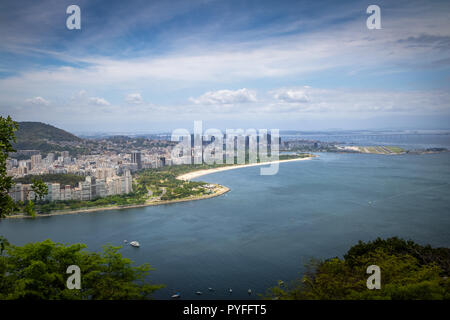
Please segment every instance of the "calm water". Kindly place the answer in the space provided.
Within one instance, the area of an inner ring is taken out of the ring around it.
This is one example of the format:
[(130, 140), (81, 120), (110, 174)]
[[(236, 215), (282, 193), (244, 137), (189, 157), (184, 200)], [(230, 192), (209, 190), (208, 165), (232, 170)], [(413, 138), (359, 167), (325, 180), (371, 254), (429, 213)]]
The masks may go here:
[[(324, 258), (342, 255), (359, 240), (371, 240), (377, 237), (397, 236), (436, 246), (450, 246), (450, 187), (450, 153), (393, 156), (361, 154), (321, 154), (319, 159), (281, 164), (276, 176), (260, 176), (258, 166), (202, 176), (201, 180), (225, 185), (231, 188), (230, 193), (212, 199), (160, 206), (25, 220), (4, 220), (0, 222), (0, 234), (5, 236), (14, 244), (20, 245), (32, 241), (40, 241), (48, 238), (63, 243), (85, 242), (90, 249), (98, 250), (105, 243), (121, 245), (124, 239), (140, 241), (141, 248), (123, 247), (122, 254), (139, 263), (148, 262), (157, 269), (150, 274), (153, 282), (166, 284), (167, 288), (159, 292), (155, 297), (165, 299), (175, 291), (180, 291), (183, 298), (199, 298), (194, 292), (200, 289), (204, 293), (200, 298), (248, 298), (247, 289), (262, 293), (268, 287), (275, 285), (278, 279), (288, 281), (300, 276), (304, 265), (311, 257)], [(207, 292), (208, 286), (217, 289), (215, 294)], [(230, 296), (226, 290), (231, 287), (233, 292)]]
[(313, 135), (315, 134), (293, 136), (285, 137), (285, 139), (302, 139), (317, 140), (329, 142), (335, 142), (359, 145), (388, 145), (399, 146), (408, 150), (414, 149), (438, 147), (450, 148), (450, 133), (448, 132), (436, 134), (436, 133), (425, 132), (423, 133), (380, 133), (362, 134), (364, 133), (356, 134), (329, 134)]

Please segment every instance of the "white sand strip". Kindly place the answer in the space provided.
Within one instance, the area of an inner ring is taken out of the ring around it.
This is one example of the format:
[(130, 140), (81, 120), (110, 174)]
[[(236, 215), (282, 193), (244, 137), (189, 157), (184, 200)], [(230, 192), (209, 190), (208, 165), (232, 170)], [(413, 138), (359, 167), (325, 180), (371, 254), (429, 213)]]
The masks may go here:
[(247, 167), (266, 165), (269, 165), (275, 163), (289, 162), (298, 161), (309, 160), (313, 158), (314, 157), (308, 157), (306, 158), (300, 158), (284, 160), (272, 161), (269, 162), (255, 163), (239, 165), (232, 165), (223, 167), (208, 169), (200, 170), (191, 172), (178, 176), (177, 179), (186, 181), (189, 180), (205, 175), (219, 172)]

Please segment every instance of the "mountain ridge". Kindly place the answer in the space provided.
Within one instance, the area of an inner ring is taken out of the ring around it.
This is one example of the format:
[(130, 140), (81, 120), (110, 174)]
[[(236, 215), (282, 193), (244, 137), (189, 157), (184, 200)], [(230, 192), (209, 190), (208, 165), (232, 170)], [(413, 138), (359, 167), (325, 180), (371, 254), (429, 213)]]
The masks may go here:
[(23, 122), (18, 122), (19, 127), (16, 133), (16, 143), (12, 144), (19, 154), (21, 150), (38, 150), (42, 153), (67, 150), (73, 152), (85, 141), (73, 134), (49, 124), (38, 122), (25, 121)]
[(43, 140), (59, 142), (63, 141), (70, 142), (82, 142), (83, 140), (75, 135), (64, 130), (56, 127), (52, 125), (40, 122), (24, 121), (22, 122), (18, 122), (19, 128), (16, 134), (17, 143), (28, 140)]

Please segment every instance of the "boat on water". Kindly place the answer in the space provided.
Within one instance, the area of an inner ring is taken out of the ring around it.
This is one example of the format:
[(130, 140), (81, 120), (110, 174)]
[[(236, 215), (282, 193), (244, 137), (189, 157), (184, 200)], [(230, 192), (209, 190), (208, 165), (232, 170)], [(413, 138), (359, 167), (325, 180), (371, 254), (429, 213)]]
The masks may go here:
[(131, 241), (130, 244), (131, 246), (136, 247), (140, 247), (140, 245), (138, 241)]
[(202, 292), (201, 291), (197, 291), (196, 294), (198, 295), (202, 295)]
[(174, 299), (181, 297), (180, 296), (181, 294), (178, 292), (174, 294), (170, 297)]

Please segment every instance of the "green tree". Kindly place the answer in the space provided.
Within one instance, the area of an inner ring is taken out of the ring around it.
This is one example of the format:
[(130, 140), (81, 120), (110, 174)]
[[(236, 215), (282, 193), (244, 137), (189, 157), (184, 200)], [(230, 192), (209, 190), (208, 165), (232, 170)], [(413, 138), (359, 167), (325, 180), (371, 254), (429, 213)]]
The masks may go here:
[(5, 250), (8, 245), (9, 247), (9, 243), (7, 239), (2, 236), (0, 236), (0, 255), (2, 255), (4, 250)]
[(0, 116), (0, 218), (4, 217), (12, 213), (15, 207), (13, 201), (8, 193), (11, 188), (13, 184), (12, 178), (7, 176), (6, 161), (10, 152), (16, 152), (11, 143), (16, 141), (14, 132), (18, 130), (18, 124), (12, 120), (10, 116), (6, 118)]
[(34, 202), (30, 200), (29, 200), (24, 207), (24, 212), (28, 215), (34, 218), (36, 213), (35, 208)]
[(48, 194), (48, 186), (40, 179), (33, 179), (32, 181), (32, 185), (31, 187), (35, 195), (35, 201), (40, 200), (46, 195)]
[[(395, 237), (384, 240), (380, 239), (366, 243), (360, 242), (349, 250), (343, 259), (333, 258), (322, 261), (311, 261), (309, 269), (302, 278), (295, 281), (289, 285), (279, 285), (269, 289), (265, 297), (270, 299), (303, 300), (318, 299), (322, 300), (387, 299), (403, 300), (422, 299), (450, 299), (450, 282), (446, 267), (450, 261), (450, 248), (433, 248), (419, 245), (411, 241), (406, 241)], [(366, 270), (369, 265), (378, 265), (381, 270), (381, 290), (369, 290), (366, 285), (367, 277)]]
[[(146, 278), (151, 268), (148, 264), (134, 267), (132, 261), (124, 257), (118, 252), (121, 247), (104, 246), (101, 253), (87, 251), (84, 244), (65, 245), (46, 240), (42, 242), (30, 243), (23, 246), (13, 246), (5, 243), (6, 248), (0, 256), (0, 299), (114, 299), (149, 299), (155, 291), (163, 287), (162, 285), (150, 284)], [(66, 270), (69, 265), (78, 265), (81, 270), (81, 289), (68, 290), (66, 283), (68, 276)]]

